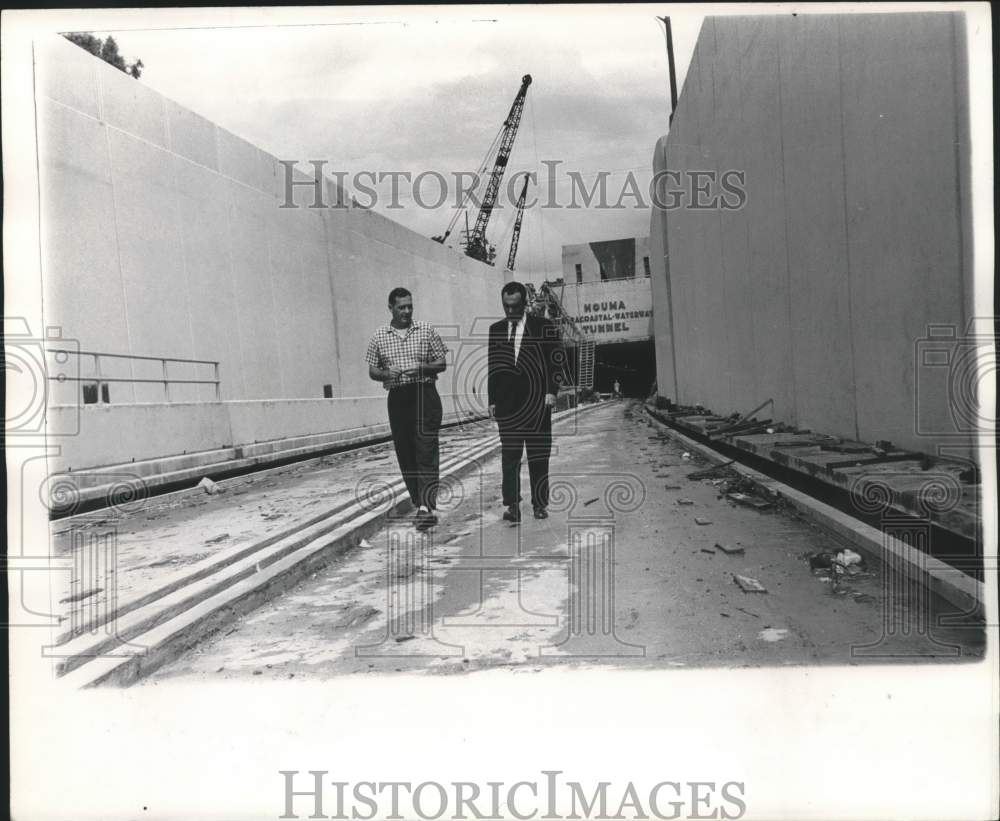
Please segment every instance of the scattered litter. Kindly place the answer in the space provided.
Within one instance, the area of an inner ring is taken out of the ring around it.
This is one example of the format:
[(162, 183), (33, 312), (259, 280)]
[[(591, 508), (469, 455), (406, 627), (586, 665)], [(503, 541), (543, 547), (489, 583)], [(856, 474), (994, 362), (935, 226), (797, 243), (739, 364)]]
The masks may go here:
[(373, 546), (366, 538), (362, 538), (359, 543), (359, 547), (365, 548), (369, 548)]
[(689, 461), (692, 457), (690, 453), (685, 451), (682, 455), (682, 459), (686, 460), (684, 461)]
[(685, 498), (681, 498), (676, 500), (678, 505), (692, 505), (694, 504), (693, 500)]
[(745, 592), (752, 592), (767, 593), (766, 588), (757, 580), (750, 577), (734, 574), (734, 582)]
[(726, 469), (735, 462), (735, 460), (731, 460), (723, 464), (717, 465), (707, 469), (693, 472), (685, 477), (691, 480), (699, 480), (709, 478)]
[(743, 547), (738, 545), (728, 545), (716, 542), (715, 547), (728, 555), (742, 555), (745, 551)]
[(370, 606), (365, 606), (349, 611), (346, 615), (336, 626), (339, 628), (348, 628), (362, 625), (369, 621), (375, 616), (379, 614), (379, 610)]
[(396, 637), (395, 642), (400, 643), (415, 639), (416, 637), (412, 635), (407, 636)]
[(771, 502), (766, 501), (750, 495), (740, 492), (730, 492), (726, 494), (727, 498), (742, 505), (752, 507), (759, 510), (771, 507)]
[(775, 433), (775, 429), (772, 427), (768, 427), (765, 431), (769, 434), (773, 434)]
[(698, 517), (695, 517), (695, 523), (700, 526), (711, 525), (713, 521)]
[(208, 494), (212, 495), (225, 492), (224, 488), (222, 488), (208, 477), (204, 477), (199, 483), (197, 487), (203, 489)]
[(708, 547), (702, 547), (700, 550), (705, 553), (712, 554), (714, 555), (715, 551), (714, 548)]
[(593, 503), (597, 501), (599, 497), (595, 497), (593, 498), (588, 500), (584, 502), (584, 506), (588, 506)]
[(60, 600), (60, 603), (76, 602), (83, 600), (104, 591), (103, 588), (93, 588), (88, 590), (72, 594)]
[(854, 601), (858, 603), (874, 603), (878, 600), (873, 596), (868, 594), (860, 593), (856, 593), (854, 596)]
[(671, 485), (669, 484), (664, 486), (666, 490), (677, 490), (681, 489), (681, 486), (677, 485)]
[(756, 614), (741, 607), (734, 608), (740, 611), (755, 618), (761, 618)]
[(863, 564), (863, 557), (854, 551), (849, 549), (845, 549), (836, 555), (834, 562), (844, 568)]
[(220, 542), (224, 541), (230, 538), (230, 533), (226, 532), (205, 541), (205, 544), (216, 544)]
[(286, 514), (275, 512), (265, 513), (261, 514), (262, 518), (269, 521), (278, 519), (283, 517)]
[(730, 614), (724, 612), (720, 612), (720, 616), (727, 618), (730, 618)]
[(758, 632), (758, 638), (766, 642), (773, 643), (784, 639), (788, 633), (788, 629), (783, 629), (768, 627)]
[(833, 566), (834, 555), (828, 552), (818, 552), (809, 556), (810, 567), (812, 570), (829, 569)]
[(821, 576), (823, 577), (819, 577), (819, 581), (826, 583), (828, 583), (832, 581), (831, 577), (825, 576)]

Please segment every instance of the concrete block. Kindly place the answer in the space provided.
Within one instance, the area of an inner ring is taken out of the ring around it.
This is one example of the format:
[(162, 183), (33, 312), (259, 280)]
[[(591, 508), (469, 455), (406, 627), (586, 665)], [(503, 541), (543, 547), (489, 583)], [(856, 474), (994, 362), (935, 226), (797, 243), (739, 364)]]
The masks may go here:
[[(222, 403), (149, 403), (151, 404), (87, 405), (80, 409), (80, 435), (61, 440), (62, 451), (52, 462), (53, 472), (76, 471), (108, 465), (115, 465), (181, 453), (220, 448), (230, 444), (232, 440), (226, 408)], [(76, 412), (76, 408), (54, 407), (48, 410), (53, 417)]]
[(387, 421), (384, 396), (372, 396), (329, 400), (320, 399), (304, 400), (243, 401), (227, 403), (233, 434), (236, 441), (242, 444), (280, 439), (291, 436), (301, 436), (339, 430), (346, 430)]

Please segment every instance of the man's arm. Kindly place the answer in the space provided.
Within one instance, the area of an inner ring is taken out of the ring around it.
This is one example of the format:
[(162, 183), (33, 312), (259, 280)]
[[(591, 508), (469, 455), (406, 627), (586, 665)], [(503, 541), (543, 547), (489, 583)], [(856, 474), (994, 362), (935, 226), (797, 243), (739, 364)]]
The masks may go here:
[(543, 353), (546, 383), (546, 393), (554, 398), (558, 394), (562, 369), (563, 353), (558, 324), (546, 319), (543, 329), (544, 340), (543, 347)]
[(488, 376), (487, 380), (489, 413), (491, 417), (495, 415), (496, 396), (497, 352), (497, 346), (495, 342), (495, 334), (491, 327), (488, 339)]
[(408, 369), (403, 373), (421, 376), (436, 374), (442, 372), (446, 369), (446, 362), (445, 358), (441, 358), (424, 363), (420, 363), (414, 367)]
[(374, 381), (384, 382), (388, 380), (402, 375), (402, 371), (397, 368), (388, 368), (384, 369), (369, 365), (369, 377)]
[(368, 372), (369, 378), (374, 381), (383, 382), (401, 375), (400, 369), (396, 368), (383, 368), (384, 361), (379, 350), (376, 338), (373, 336), (369, 343), (366, 353), (366, 360), (369, 366)]
[(429, 355), (431, 359), (427, 362), (419, 363), (405, 371), (406, 375), (425, 376), (438, 374), (446, 369), (446, 359), (448, 350), (440, 336), (432, 327), (429, 331)]

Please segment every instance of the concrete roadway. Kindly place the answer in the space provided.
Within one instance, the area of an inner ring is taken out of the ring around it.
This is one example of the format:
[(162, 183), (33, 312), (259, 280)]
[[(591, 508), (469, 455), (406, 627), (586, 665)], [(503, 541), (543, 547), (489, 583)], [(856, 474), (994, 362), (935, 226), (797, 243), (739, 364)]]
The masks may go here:
[[(559, 433), (552, 461), (553, 507), (548, 520), (527, 519), (517, 527), (501, 521), (499, 456), (449, 490), (440, 524), (423, 541), (407, 520), (393, 522), (370, 541), (155, 673), (142, 686), (164, 682), (235, 679), (311, 679), (347, 674), (406, 672), (453, 675), (502, 666), (514, 672), (537, 672), (549, 666), (646, 669), (928, 662), (959, 663), (983, 658), (979, 631), (923, 626), (943, 605), (936, 601), (920, 612), (912, 602), (889, 600), (879, 566), (835, 584), (825, 572), (810, 570), (809, 554), (844, 549), (837, 540), (784, 508), (759, 511), (722, 499), (711, 480), (688, 481), (686, 475), (707, 465), (665, 436), (637, 402), (609, 402)], [(294, 473), (279, 478), (271, 494), (297, 496)], [(734, 581), (734, 573), (758, 579), (768, 592), (744, 592)], [(713, 547), (718, 543), (744, 548), (742, 554), (728, 555)], [(356, 466), (344, 460), (343, 469), (369, 469), (359, 454)]]

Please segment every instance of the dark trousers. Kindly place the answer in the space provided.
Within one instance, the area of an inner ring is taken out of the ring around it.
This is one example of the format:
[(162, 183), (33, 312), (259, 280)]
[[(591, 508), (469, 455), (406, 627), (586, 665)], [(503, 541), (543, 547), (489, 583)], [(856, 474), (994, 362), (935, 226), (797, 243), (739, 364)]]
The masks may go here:
[(414, 383), (390, 389), (388, 396), (388, 413), (391, 432), (400, 469), (411, 500), (416, 505), (424, 505), (431, 510), (435, 509), (439, 479), (439, 433), (443, 414), (441, 401), (435, 386), (430, 383)]
[(552, 444), (551, 425), (552, 409), (546, 406), (534, 419), (526, 420), (520, 416), (515, 423), (498, 416), (498, 426), (501, 443), (502, 491), (503, 504), (507, 506), (518, 504), (521, 499), (520, 478), (522, 453), (526, 451), (528, 463), (532, 507), (547, 508), (549, 501), (549, 462)]

